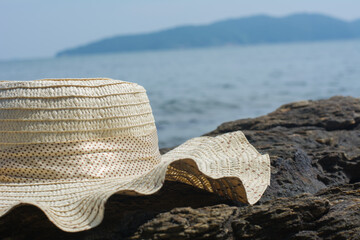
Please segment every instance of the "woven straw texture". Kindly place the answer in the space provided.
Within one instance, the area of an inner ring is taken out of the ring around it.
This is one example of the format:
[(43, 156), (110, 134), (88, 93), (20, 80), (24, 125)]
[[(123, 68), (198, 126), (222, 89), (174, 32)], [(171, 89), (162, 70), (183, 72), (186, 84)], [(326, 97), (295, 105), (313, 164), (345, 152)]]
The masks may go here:
[(89, 229), (101, 223), (104, 213), (104, 205), (108, 198), (115, 193), (128, 194), (152, 194), (161, 188), (165, 180), (182, 182), (231, 199), (251, 204), (257, 203), (270, 182), (270, 160), (267, 154), (261, 155), (247, 140), (243, 133), (239, 131), (225, 134), (215, 137), (200, 137), (191, 139), (178, 147), (161, 156), (158, 147), (158, 141), (155, 123), (145, 89), (137, 84), (128, 82), (103, 78), (94, 79), (47, 79), (20, 82), (10, 81), (0, 81), (0, 217), (19, 204), (31, 204), (40, 208), (56, 226), (65, 231), (74, 232)]

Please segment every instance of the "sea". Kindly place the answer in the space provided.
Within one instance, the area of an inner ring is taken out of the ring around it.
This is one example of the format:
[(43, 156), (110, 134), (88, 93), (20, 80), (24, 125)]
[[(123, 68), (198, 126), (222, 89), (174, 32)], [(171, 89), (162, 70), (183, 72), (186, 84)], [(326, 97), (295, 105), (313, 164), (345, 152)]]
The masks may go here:
[(80, 56), (26, 60), (0, 61), (0, 80), (31, 80), (45, 78), (68, 78), (105, 77), (138, 83), (146, 88), (156, 122), (159, 138), (159, 147), (172, 147), (180, 144), (191, 138), (199, 136), (213, 130), (222, 123), (244, 118), (251, 118), (263, 115), (273, 111), (283, 104), (301, 100), (314, 100), (327, 98), (337, 95), (360, 97), (360, 39), (359, 40), (277, 44), (267, 45), (229, 46), (210, 48), (184, 49)]

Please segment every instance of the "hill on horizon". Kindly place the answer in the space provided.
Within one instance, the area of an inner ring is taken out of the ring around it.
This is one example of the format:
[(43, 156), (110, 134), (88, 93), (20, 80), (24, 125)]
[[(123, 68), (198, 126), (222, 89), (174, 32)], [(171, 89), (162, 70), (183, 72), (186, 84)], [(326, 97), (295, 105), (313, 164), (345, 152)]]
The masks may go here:
[(56, 54), (57, 57), (61, 56), (126, 52), (153, 50), (176, 49), (219, 46), (230, 45), (242, 45), (272, 43), (301, 42), (360, 38), (360, 19), (349, 22), (324, 15), (318, 14), (295, 14), (284, 17), (273, 17), (265, 15), (259, 15), (248, 17), (225, 20), (206, 25), (192, 26), (182, 26), (156, 32), (141, 34), (123, 35), (107, 38), (81, 46), (61, 51)]

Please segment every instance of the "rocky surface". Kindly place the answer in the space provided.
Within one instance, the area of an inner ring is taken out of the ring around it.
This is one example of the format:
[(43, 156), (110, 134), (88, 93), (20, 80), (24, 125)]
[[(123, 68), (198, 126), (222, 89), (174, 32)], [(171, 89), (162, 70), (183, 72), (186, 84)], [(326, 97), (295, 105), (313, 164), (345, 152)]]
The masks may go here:
[(325, 187), (348, 183), (360, 182), (360, 99), (349, 97), (333, 97), (326, 100), (297, 102), (284, 105), (268, 115), (256, 118), (239, 120), (222, 124), (214, 131), (207, 134), (212, 136), (236, 130), (242, 130), (250, 141), (260, 152), (269, 153), (271, 158), (272, 171), (271, 178), (271, 185), (262, 197), (261, 202), (274, 198), (292, 196), (305, 192), (314, 193)]
[(257, 204), (250, 206), (232, 202), (182, 184), (167, 182), (160, 192), (150, 196), (135, 197), (116, 195), (109, 199), (106, 208), (105, 219), (100, 226), (88, 231), (77, 233), (65, 233), (54, 227), (40, 210), (31, 206), (22, 206), (15, 209), (0, 219), (0, 239), (179, 239), (360, 239), (360, 99), (348, 97), (334, 97), (326, 100), (297, 102), (285, 105), (268, 115), (252, 119), (246, 119), (225, 123), (206, 135), (212, 136), (236, 130), (242, 130), (254, 146), (261, 152), (270, 154), (272, 168), (271, 185)]
[(294, 239), (360, 239), (360, 183), (348, 184), (336, 187), (327, 188), (314, 195), (308, 193), (304, 193), (293, 197), (281, 198), (269, 201), (259, 205), (240, 208), (223, 204), (196, 209), (190, 208), (176, 208), (168, 212), (160, 214), (155, 218), (141, 226), (131, 239)]

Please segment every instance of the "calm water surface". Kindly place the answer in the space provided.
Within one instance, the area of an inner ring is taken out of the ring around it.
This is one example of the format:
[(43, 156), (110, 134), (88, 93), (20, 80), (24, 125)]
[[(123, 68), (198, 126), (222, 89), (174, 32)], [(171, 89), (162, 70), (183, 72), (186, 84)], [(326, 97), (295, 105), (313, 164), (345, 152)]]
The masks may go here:
[(274, 110), (281, 105), (293, 101), (326, 98), (335, 95), (348, 95), (360, 98), (360, 41), (350, 41), (325, 42), (215, 48), (131, 53), (70, 57), (17, 61), (0, 62), (0, 80), (28, 80), (44, 78), (63, 78), (106, 77), (139, 83), (145, 87), (151, 102), (159, 134), (159, 147), (170, 147), (181, 143), (192, 137), (201, 135), (214, 129), (221, 123), (242, 118), (254, 117), (265, 114)]

